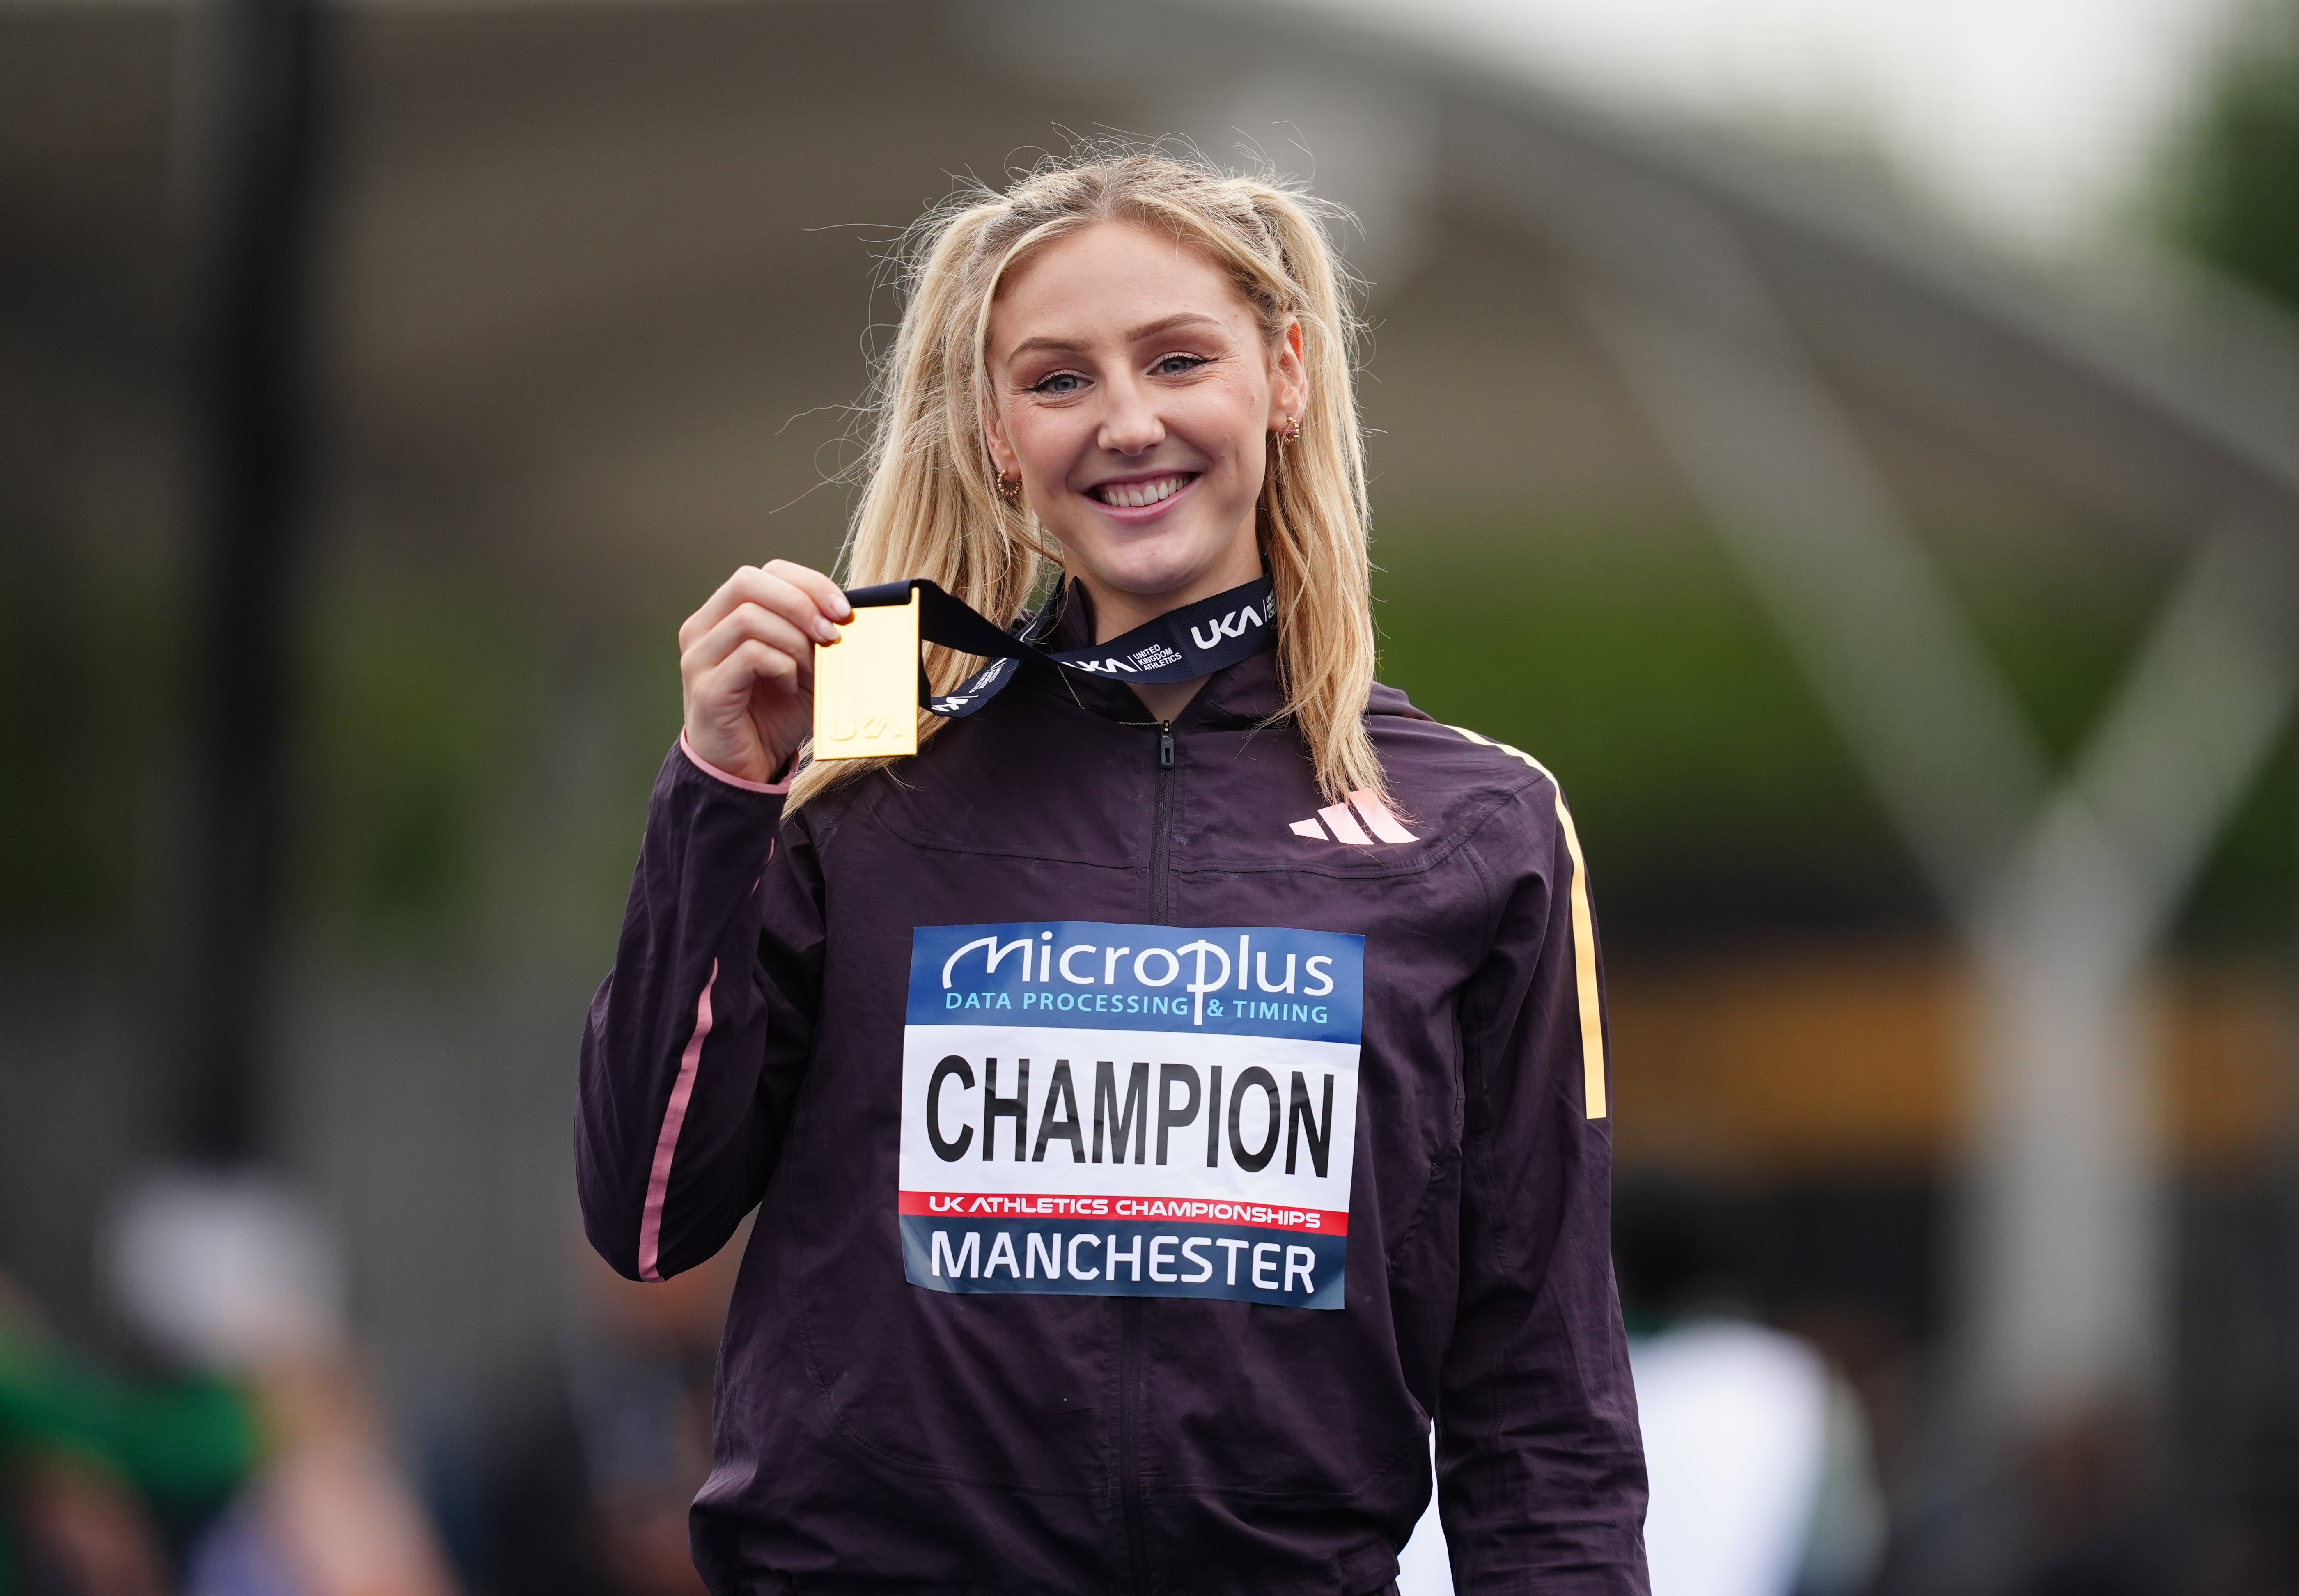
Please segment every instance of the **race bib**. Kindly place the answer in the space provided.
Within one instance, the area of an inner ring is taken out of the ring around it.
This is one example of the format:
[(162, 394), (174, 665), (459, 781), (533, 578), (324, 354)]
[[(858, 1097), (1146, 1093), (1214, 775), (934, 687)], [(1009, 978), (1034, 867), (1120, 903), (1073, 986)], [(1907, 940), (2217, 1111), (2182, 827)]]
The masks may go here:
[(1293, 929), (1165, 927), (1081, 921), (918, 927), (914, 935), (905, 1036), (898, 1205), (907, 1280), (940, 1292), (1205, 1297), (1312, 1309), (1342, 1308), (1359, 1058), (1364, 938)]

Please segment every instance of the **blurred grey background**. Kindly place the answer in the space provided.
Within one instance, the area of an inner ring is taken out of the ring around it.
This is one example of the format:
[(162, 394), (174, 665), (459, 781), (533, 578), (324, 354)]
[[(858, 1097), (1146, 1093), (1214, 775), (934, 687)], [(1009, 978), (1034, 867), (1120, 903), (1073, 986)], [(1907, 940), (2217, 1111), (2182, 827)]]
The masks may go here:
[[(0, 11), (0, 1268), (87, 1347), (122, 1345), (95, 1266), (104, 1215), (137, 1172), (185, 1159), (254, 1160), (299, 1182), (342, 1236), (360, 1343), (455, 1547), (483, 1533), (462, 1463), (486, 1401), (549, 1354), (579, 1301), (568, 1129), (577, 1026), (608, 960), (649, 782), (676, 727), (676, 623), (738, 561), (834, 559), (848, 508), (851, 405), (896, 313), (885, 254), (924, 204), (1093, 137), (1166, 137), (1305, 178), (1357, 214), (1342, 241), (1364, 282), (1383, 674), (1437, 715), (1527, 748), (1560, 774), (1589, 852), (1612, 973), (1620, 1169), (1696, 1193), (1735, 1308), (1818, 1346), (1863, 1402), (1892, 1531), (1871, 1585), (1914, 1591), (2299, 1590), (2299, 1150), (2293, 1110), (2299, 825), (2299, 24), (2288, 6), (2185, 4), (1963, 8), (1184, 4), (1184, 0), (9, 1)], [(249, 369), (275, 373), (274, 411), (233, 421)], [(268, 125), (247, 108), (286, 80), (310, 101)], [(299, 76), (249, 44), (311, 31)]]

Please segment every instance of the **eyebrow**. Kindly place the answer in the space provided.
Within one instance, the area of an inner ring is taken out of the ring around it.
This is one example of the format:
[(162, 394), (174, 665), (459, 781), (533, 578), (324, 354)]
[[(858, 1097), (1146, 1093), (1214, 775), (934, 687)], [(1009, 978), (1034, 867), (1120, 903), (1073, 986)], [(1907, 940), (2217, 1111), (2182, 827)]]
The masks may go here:
[[(1124, 335), (1124, 341), (1129, 344), (1140, 342), (1191, 324), (1200, 324), (1218, 329), (1222, 325), (1216, 318), (1197, 312), (1182, 312), (1133, 328)], [(1042, 336), (1023, 340), (1008, 354), (1009, 361), (1036, 352), (1080, 353), (1086, 345), (1071, 340)]]

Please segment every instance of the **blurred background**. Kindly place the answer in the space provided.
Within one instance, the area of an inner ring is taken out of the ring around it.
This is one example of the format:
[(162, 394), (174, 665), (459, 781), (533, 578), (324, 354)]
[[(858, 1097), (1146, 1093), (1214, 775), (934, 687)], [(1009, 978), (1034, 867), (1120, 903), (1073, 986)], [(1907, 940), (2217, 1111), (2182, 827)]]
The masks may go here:
[(576, 1231), (568, 1134), (577, 1026), (610, 954), (651, 777), (676, 730), (676, 624), (738, 561), (833, 559), (848, 509), (851, 405), (896, 311), (881, 263), (924, 204), (1092, 136), (1167, 137), (1306, 178), (1359, 219), (1342, 241), (1365, 284), (1382, 673), (1434, 714), (1534, 752), (1570, 794), (1598, 892), (1613, 1002), (1622, 1276), (1654, 1456), (1656, 1592), (2299, 1592), (2299, 8), (2287, 0), (0, 0), (0, 1591), (680, 1591), (723, 1271), (646, 1292), (602, 1277)]

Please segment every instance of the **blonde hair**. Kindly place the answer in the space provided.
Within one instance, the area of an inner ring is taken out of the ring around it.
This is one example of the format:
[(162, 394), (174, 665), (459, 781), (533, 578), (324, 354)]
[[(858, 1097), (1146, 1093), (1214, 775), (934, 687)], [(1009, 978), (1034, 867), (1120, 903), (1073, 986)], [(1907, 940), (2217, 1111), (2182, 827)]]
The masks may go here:
[[(1044, 162), (1001, 194), (980, 186), (931, 211), (909, 229), (895, 256), (905, 303), (897, 334), (876, 370), (862, 462), (863, 490), (841, 559), (842, 580), (851, 586), (926, 578), (1001, 626), (1015, 619), (1062, 561), (1030, 510), (1003, 500), (983, 428), (987, 327), (1004, 277), (1054, 241), (1108, 220), (1171, 234), (1225, 272), (1271, 341), (1297, 321), (1307, 394), (1297, 441), (1270, 443), (1256, 532), (1274, 586), (1281, 719), (1293, 719), (1310, 749), (1321, 793), (1336, 802), (1356, 788), (1384, 792), (1385, 779), (1363, 719), (1377, 652), (1371, 617), (1365, 470), (1353, 381), (1357, 323), (1324, 221), (1337, 210), (1281, 181), (1234, 175), (1155, 151), (1125, 148)], [(877, 764), (885, 761), (813, 761), (793, 782), (791, 808)], [(934, 692), (949, 692), (976, 666), (970, 657), (930, 644), (925, 661)], [(944, 724), (921, 711), (920, 746)]]

